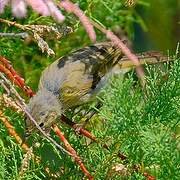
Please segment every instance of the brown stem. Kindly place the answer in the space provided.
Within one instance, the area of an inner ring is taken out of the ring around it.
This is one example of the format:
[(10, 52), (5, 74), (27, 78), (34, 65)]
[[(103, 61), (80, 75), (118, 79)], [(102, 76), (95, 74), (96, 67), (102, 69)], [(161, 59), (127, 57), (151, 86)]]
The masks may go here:
[(10, 26), (10, 25), (13, 26), (14, 26), (20, 29), (25, 30), (32, 30), (27, 26), (26, 26), (19, 24), (15, 22), (10, 21), (5, 19), (0, 18), (0, 22), (7, 24)]
[(155, 177), (150, 175), (146, 172), (144, 172), (143, 175), (144, 176), (148, 179), (146, 180), (156, 180), (156, 178)]
[(68, 141), (67, 141), (65, 137), (61, 131), (57, 126), (58, 125), (53, 124), (52, 126), (54, 131), (56, 134), (61, 140), (64, 144), (67, 150), (71, 155), (74, 159), (77, 164), (79, 164), (80, 167), (83, 173), (87, 176), (89, 180), (93, 180), (93, 178), (89, 172), (86, 168), (79, 156), (78, 156), (76, 152), (72, 147)]
[(24, 32), (20, 33), (0, 33), (0, 37), (14, 37), (27, 38), (29, 36), (28, 33)]
[(14, 128), (8, 120), (6, 116), (5, 118), (5, 116), (1, 110), (0, 111), (0, 119), (6, 127), (8, 130), (9, 134), (15, 138), (19, 145), (20, 144), (21, 144), (23, 149), (27, 152), (29, 149), (28, 145), (24, 144), (23, 145), (22, 143), (22, 139), (21, 138), (16, 132), (14, 129)]
[[(95, 136), (90, 133), (90, 132), (83, 128), (80, 128), (79, 133), (80, 131), (80, 135), (81, 134), (96, 142), (97, 142), (97, 140)], [(61, 117), (61, 121), (70, 126), (71, 128), (76, 129), (77, 125), (75, 122), (73, 122), (65, 116), (63, 114)]]
[(0, 56), (0, 61), (3, 65), (0, 64), (0, 71), (7, 75), (10, 80), (18, 86), (30, 97), (31, 97), (35, 94), (34, 93), (29, 87), (25, 85), (25, 83), (24, 79), (19, 76), (10, 63), (11, 62), (4, 57)]

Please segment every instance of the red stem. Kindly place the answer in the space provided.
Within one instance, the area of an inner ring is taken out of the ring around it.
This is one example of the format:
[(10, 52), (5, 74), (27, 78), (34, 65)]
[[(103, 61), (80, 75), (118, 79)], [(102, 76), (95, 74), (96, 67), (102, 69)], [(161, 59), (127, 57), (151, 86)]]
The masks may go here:
[[(90, 132), (83, 128), (80, 128), (79, 133), (80, 131), (80, 135), (81, 134), (96, 142), (97, 142), (97, 140), (95, 136), (90, 133)], [(75, 122), (73, 122), (65, 116), (63, 114), (61, 117), (61, 121), (70, 126), (71, 128), (76, 129), (77, 125)]]
[(0, 57), (0, 62), (3, 64), (0, 64), (0, 71), (6, 74), (10, 80), (22, 89), (23, 89), (24, 92), (30, 97), (31, 97), (35, 94), (29, 87), (25, 85), (25, 83), (24, 79), (19, 76), (10, 63), (10, 61), (9, 61), (5, 58), (1, 56)]
[(61, 140), (64, 144), (68, 152), (69, 152), (73, 155), (72, 156), (77, 164), (79, 164), (80, 167), (83, 172), (88, 178), (89, 180), (93, 180), (94, 179), (84, 165), (82, 161), (70, 144), (66, 139), (62, 132), (61, 131), (57, 126), (58, 125), (53, 124), (52, 126), (54, 131), (56, 134)]
[(147, 179), (148, 180), (156, 180), (156, 178), (155, 177), (150, 175), (146, 172), (143, 173), (143, 174)]

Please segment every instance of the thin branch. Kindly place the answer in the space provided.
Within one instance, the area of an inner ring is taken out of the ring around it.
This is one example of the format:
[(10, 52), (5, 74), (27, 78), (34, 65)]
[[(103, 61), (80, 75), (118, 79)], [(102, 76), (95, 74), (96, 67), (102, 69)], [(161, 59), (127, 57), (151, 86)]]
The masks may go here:
[(18, 144), (22, 144), (23, 149), (26, 151), (30, 150), (29, 149), (28, 145), (24, 144), (23, 145), (22, 143), (22, 139), (21, 138), (16, 132), (14, 129), (14, 128), (10, 123), (6, 116), (3, 114), (2, 110), (0, 110), (0, 119), (6, 127), (8, 130), (9, 134), (15, 138), (18, 143)]
[(20, 178), (21, 177), (23, 177), (23, 175), (25, 172), (25, 170), (26, 172), (29, 166), (30, 161), (34, 156), (33, 151), (33, 147), (30, 147), (26, 153), (26, 155), (25, 153), (21, 164), (21, 165), (19, 173)]
[(86, 30), (86, 31), (90, 38), (92, 42), (95, 42), (96, 40), (96, 34), (94, 30), (93, 26), (90, 21), (89, 19), (79, 7), (71, 2), (72, 1), (66, 0), (61, 1), (58, 5), (61, 8), (63, 8), (68, 12), (74, 13), (79, 19), (83, 25)]
[(38, 44), (38, 45), (42, 52), (47, 52), (47, 54), (51, 56), (51, 55), (55, 55), (55, 52), (50, 48), (48, 44), (43, 38), (44, 36), (51, 37), (51, 38), (54, 37), (56, 39), (60, 39), (61, 37), (66, 35), (72, 32), (72, 28), (68, 27), (68, 26), (65, 28), (60, 28), (55, 26), (39, 25), (22, 25), (15, 22), (10, 21), (5, 19), (0, 18), (0, 22), (7, 24), (10, 26), (14, 26), (24, 31), (31, 31), (29, 32), (33, 35), (34, 39)]
[(12, 37), (10, 38), (15, 37), (19, 37), (24, 39), (28, 37), (29, 37), (28, 33), (24, 32), (20, 33), (0, 33), (0, 37)]
[(20, 77), (22, 76), (19, 76), (10, 63), (10, 61), (9, 61), (5, 58), (1, 56), (0, 57), (0, 61), (2, 64), (2, 65), (0, 64), (0, 71), (7, 75), (10, 80), (18, 86), (30, 97), (31, 97), (35, 94), (34, 93), (29, 87), (25, 85), (25, 82), (23, 78)]
[(10, 26), (14, 26), (18, 28), (24, 30), (22, 31), (28, 30), (32, 30), (30, 28), (23, 25), (19, 24), (15, 22), (10, 21), (5, 19), (0, 18), (0, 22), (7, 24)]
[(64, 142), (64, 144), (66, 148), (68, 151), (69, 152), (73, 155), (72, 156), (77, 164), (79, 164), (80, 167), (83, 172), (88, 178), (89, 180), (93, 180), (93, 178), (89, 172), (84, 165), (82, 161), (79, 156), (78, 156), (76, 152), (69, 143), (64, 136), (60, 129), (54, 124), (52, 126), (56, 134), (58, 135), (62, 142)]
[[(90, 133), (90, 132), (85, 129), (81, 127), (79, 130), (80, 134), (84, 135), (85, 136), (93, 141), (97, 142), (97, 140), (95, 136)], [(77, 124), (74, 122), (73, 122), (65, 116), (63, 115), (62, 115), (60, 120), (64, 123), (68, 125), (75, 130), (77, 128)]]

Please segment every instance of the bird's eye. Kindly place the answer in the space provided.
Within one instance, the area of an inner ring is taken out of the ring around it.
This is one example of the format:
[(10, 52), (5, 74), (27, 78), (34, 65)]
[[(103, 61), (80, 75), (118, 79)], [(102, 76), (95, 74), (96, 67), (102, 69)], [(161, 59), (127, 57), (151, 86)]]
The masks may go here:
[(42, 123), (39, 124), (40, 127), (43, 127), (44, 125), (43, 121)]
[(47, 113), (44, 112), (40, 112), (40, 116), (43, 116)]

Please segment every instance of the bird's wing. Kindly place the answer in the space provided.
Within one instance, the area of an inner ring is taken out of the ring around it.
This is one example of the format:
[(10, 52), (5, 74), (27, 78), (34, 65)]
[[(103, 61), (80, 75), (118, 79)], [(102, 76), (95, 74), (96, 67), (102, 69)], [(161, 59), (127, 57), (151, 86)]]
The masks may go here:
[(100, 44), (84, 48), (72, 53), (72, 55), (59, 60), (59, 68), (64, 68), (66, 75), (65, 79), (59, 91), (60, 97), (59, 97), (61, 101), (65, 107), (72, 107), (88, 101), (92, 98), (90, 97), (92, 93), (96, 88), (99, 84), (101, 80), (116, 63), (121, 59), (122, 55), (123, 54), (109, 43), (105, 43), (107, 44)]

